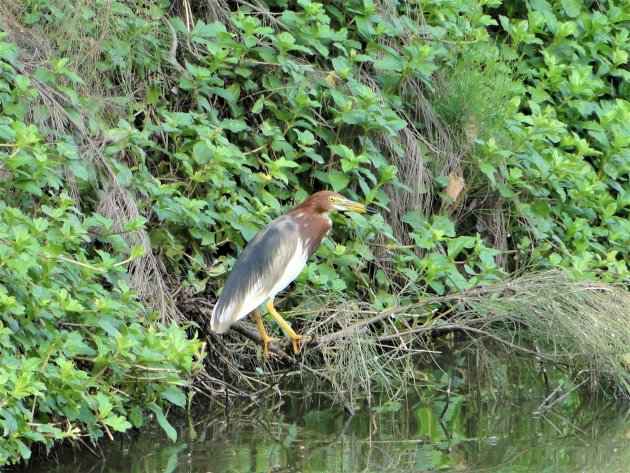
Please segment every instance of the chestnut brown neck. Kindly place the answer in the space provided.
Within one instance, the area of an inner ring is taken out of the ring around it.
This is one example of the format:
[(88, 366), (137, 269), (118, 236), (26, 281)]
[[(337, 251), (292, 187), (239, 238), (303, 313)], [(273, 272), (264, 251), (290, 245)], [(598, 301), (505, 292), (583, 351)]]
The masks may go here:
[(328, 210), (319, 208), (310, 204), (308, 200), (288, 213), (297, 225), (301, 243), (305, 246), (308, 257), (314, 254), (332, 227), (332, 223), (328, 215)]

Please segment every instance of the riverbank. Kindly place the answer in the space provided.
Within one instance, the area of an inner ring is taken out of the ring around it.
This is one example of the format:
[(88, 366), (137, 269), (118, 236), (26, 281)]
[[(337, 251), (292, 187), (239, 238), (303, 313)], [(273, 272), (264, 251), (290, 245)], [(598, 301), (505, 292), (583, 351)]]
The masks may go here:
[[(155, 421), (115, 442), (104, 444), (92, 454), (86, 450), (59, 449), (54, 460), (37, 460), (29, 467), (14, 472), (81, 473), (105, 468), (123, 472), (166, 471), (173, 473), (195, 471), (249, 473), (268, 471), (365, 471), (369, 472), (448, 471), (542, 471), (553, 464), (556, 472), (597, 471), (625, 473), (630, 456), (630, 441), (627, 436), (630, 419), (630, 405), (589, 400), (567, 386), (557, 392), (553, 404), (545, 403), (546, 391), (523, 384), (509, 393), (501, 394), (477, 390), (471, 381), (478, 376), (468, 369), (471, 356), (464, 351), (451, 355), (448, 365), (418, 368), (423, 377), (417, 381), (417, 394), (409, 393), (396, 402), (387, 402), (388, 396), (376, 397), (372, 406), (364, 404), (351, 416), (328, 396), (305, 392), (300, 385), (282, 387), (282, 399), (243, 401), (225, 410), (212, 403), (194, 406), (189, 413), (180, 412), (170, 419), (179, 436), (173, 444)], [(522, 380), (538, 376), (534, 371), (512, 359), (512, 369), (502, 371)], [(437, 387), (445, 383), (451, 388), (450, 394)]]

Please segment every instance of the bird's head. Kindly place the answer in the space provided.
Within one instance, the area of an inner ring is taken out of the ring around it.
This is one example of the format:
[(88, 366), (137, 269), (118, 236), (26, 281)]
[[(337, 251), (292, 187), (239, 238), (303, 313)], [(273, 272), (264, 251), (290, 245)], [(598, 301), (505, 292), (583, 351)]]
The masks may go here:
[(333, 211), (338, 211), (343, 212), (348, 211), (352, 211), (360, 213), (367, 213), (365, 212), (375, 213), (375, 210), (364, 205), (346, 198), (338, 193), (330, 191), (322, 191), (314, 194), (307, 199), (302, 205), (314, 208), (314, 209), (320, 213), (327, 213)]

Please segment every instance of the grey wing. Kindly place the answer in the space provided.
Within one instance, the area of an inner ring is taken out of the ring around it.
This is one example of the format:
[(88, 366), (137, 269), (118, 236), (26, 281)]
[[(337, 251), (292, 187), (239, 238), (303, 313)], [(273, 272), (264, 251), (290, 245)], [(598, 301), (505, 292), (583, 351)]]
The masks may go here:
[(298, 227), (289, 217), (281, 216), (273, 221), (256, 235), (248, 244), (236, 262), (213, 311), (211, 322), (211, 329), (217, 333), (223, 333), (229, 328), (231, 324), (244, 317), (273, 295), (278, 283), (298, 251), (299, 244)]

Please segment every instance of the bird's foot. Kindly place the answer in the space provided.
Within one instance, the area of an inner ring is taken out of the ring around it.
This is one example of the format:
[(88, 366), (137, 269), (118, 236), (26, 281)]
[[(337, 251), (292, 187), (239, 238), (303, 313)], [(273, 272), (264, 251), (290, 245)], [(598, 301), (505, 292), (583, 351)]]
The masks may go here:
[(270, 357), (269, 348), (270, 343), (274, 342), (278, 340), (278, 338), (272, 337), (263, 337), (262, 342), (263, 349), (263, 353), (265, 358), (269, 358)]
[(298, 342), (301, 344), (304, 343), (308, 343), (311, 339), (313, 337), (306, 335), (297, 335), (297, 333), (295, 337), (291, 337), (292, 339), (293, 350), (295, 355), (298, 355), (300, 351), (299, 347)]

